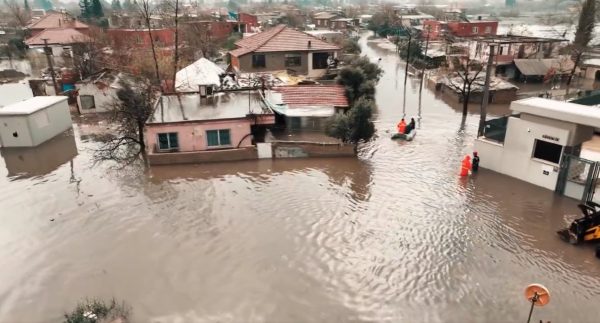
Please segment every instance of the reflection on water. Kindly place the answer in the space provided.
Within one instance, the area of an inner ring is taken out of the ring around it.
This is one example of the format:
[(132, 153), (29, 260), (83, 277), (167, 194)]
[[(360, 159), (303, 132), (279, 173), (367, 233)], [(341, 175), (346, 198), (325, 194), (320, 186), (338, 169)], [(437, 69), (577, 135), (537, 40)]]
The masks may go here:
[(0, 154), (4, 160), (8, 172), (8, 176), (16, 179), (45, 175), (53, 171), (62, 165), (72, 160), (78, 153), (74, 136), (72, 130), (69, 130), (36, 147), (10, 148), (4, 148), (0, 149)]
[(327, 322), (350, 321), (437, 322), (505, 322), (524, 321), (529, 310), (522, 289), (531, 282), (546, 284), (554, 297), (549, 305), (535, 311), (532, 321), (587, 322), (596, 315), (600, 266), (590, 246), (571, 246), (560, 241), (554, 232), (567, 224), (568, 214), (577, 213), (576, 202), (523, 182), (484, 170), (469, 178), (459, 178), (460, 161), (465, 154), (470, 154), (478, 122), (476, 111), (463, 120), (461, 111), (448, 105), (425, 87), (420, 108), (418, 104), (418, 82), (408, 81), (406, 116), (421, 115), (420, 129), (413, 142), (392, 141), (389, 137), (402, 114), (403, 66), (395, 55), (366, 43), (363, 38), (364, 52), (373, 59), (380, 58), (385, 73), (378, 86), (377, 139), (361, 147), (358, 159), (307, 159), (154, 167), (146, 173), (137, 169), (109, 171), (107, 165), (94, 165), (90, 153), (99, 144), (81, 131), (81, 124), (74, 127), (79, 153), (72, 159), (78, 182), (69, 181), (74, 171), (65, 163), (45, 174), (11, 181), (0, 164), (0, 260), (0, 278), (0, 322), (56, 322), (83, 297), (124, 298), (134, 309), (134, 322)]

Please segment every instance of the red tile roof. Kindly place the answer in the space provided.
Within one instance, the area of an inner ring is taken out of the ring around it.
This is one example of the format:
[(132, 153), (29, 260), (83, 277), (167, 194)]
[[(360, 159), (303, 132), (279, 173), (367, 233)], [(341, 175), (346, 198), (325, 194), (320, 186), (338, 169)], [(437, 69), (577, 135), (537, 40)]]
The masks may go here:
[(38, 29), (61, 28), (65, 28), (88, 29), (89, 26), (77, 20), (68, 14), (64, 13), (54, 12), (46, 15), (42, 17), (38, 20), (31, 23), (28, 27), (30, 29)]
[(77, 43), (89, 41), (89, 37), (76, 30), (72, 28), (58, 28), (54, 29), (46, 29), (25, 41), (26, 45), (44, 45), (44, 39), (48, 39), (48, 44), (58, 44), (62, 45), (67, 44)]
[[(232, 56), (238, 57), (251, 52), (263, 52), (302, 51), (341, 50), (338, 46), (326, 42), (318, 38), (300, 31), (293, 30), (284, 25), (280, 25), (264, 32), (248, 37), (235, 43), (239, 48), (229, 52)], [(310, 41), (310, 47), (307, 45)]]
[(294, 107), (327, 106), (347, 108), (349, 104), (348, 100), (345, 94), (345, 88), (341, 85), (297, 85), (295, 86), (289, 86), (275, 87), (274, 91), (282, 94), (282, 101), (290, 107)]

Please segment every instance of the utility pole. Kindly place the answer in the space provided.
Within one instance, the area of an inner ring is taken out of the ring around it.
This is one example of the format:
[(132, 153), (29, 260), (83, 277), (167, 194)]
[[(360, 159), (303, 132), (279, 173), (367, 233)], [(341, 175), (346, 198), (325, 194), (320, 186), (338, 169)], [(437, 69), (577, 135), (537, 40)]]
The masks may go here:
[(486, 116), (489, 99), (489, 90), (493, 61), (495, 46), (490, 44), (490, 51), (487, 64), (486, 71), (483, 96), (483, 100), (481, 104), (480, 119), (478, 133), (478, 137), (483, 136), (485, 127)]
[(59, 93), (58, 87), (56, 82), (56, 78), (52, 62), (51, 55), (51, 49), (48, 45), (48, 40), (46, 37), (44, 40), (43, 38), (44, 44), (44, 51), (47, 58), (47, 63), (50, 70), (51, 78), (52, 78), (53, 86), (55, 91), (55, 95), (58, 95)]
[[(421, 75), (419, 91), (419, 102), (418, 104), (419, 108), (419, 112), (421, 107), (422, 93), (424, 77), (425, 66), (424, 63), (421, 69)], [(430, 37), (430, 32), (431, 26), (428, 25), (427, 31), (426, 46), (425, 45), (424, 56), (426, 60), (427, 58), (427, 54)], [(419, 117), (420, 119), (420, 114)]]
[(410, 56), (411, 43), (412, 39), (412, 35), (409, 30), (408, 38), (407, 55), (406, 59), (405, 72), (404, 82), (403, 101), (403, 118), (406, 114), (405, 112), (406, 110), (406, 95), (407, 83), (408, 71)]

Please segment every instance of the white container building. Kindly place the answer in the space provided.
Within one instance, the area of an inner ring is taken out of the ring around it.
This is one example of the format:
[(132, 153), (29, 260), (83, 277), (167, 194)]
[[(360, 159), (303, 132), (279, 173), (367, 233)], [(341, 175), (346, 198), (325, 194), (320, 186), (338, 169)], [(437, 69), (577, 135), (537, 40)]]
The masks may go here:
[(67, 97), (63, 96), (37, 96), (26, 100), (8, 105), (0, 109), (0, 146), (5, 147), (34, 147), (50, 139), (72, 127), (72, 122), (69, 107), (67, 103)]

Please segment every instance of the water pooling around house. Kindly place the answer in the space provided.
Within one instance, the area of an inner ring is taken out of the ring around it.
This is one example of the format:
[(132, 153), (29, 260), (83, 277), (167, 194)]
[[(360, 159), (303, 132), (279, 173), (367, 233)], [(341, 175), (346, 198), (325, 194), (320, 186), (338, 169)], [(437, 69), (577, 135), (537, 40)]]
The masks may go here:
[[(590, 246), (572, 246), (560, 241), (554, 232), (568, 223), (565, 214), (577, 214), (576, 201), (557, 197), (550, 191), (484, 170), (465, 181), (457, 178), (461, 157), (470, 151), (479, 116), (471, 114), (462, 126), (459, 108), (452, 108), (424, 88), (422, 109), (418, 109), (418, 81), (408, 80), (406, 116), (421, 115), (418, 134), (411, 143), (389, 141), (389, 133), (402, 115), (402, 91), (404, 64), (392, 53), (362, 40), (364, 51), (372, 60), (380, 59), (385, 73), (378, 86), (376, 123), (379, 138), (362, 148), (359, 159), (299, 159), (152, 168), (147, 175), (133, 168), (117, 172), (93, 164), (90, 155), (97, 143), (87, 133), (88, 125), (76, 124), (74, 134), (78, 153), (74, 158), (70, 139), (56, 143), (70, 147), (10, 153), (10, 159), (50, 159), (55, 154), (70, 154), (52, 169), (41, 169), (33, 162), (18, 170), (4, 157), (0, 163), (0, 260), (0, 322), (55, 322), (82, 297), (121, 298), (133, 306), (135, 322), (255, 322), (409, 321), (414, 322), (477, 322), (525, 320), (529, 308), (523, 297), (523, 287), (532, 282), (544, 283), (552, 292), (552, 303), (534, 313), (533, 321), (586, 322), (595, 319), (600, 267)], [(503, 107), (494, 107), (493, 114), (503, 114)]]

